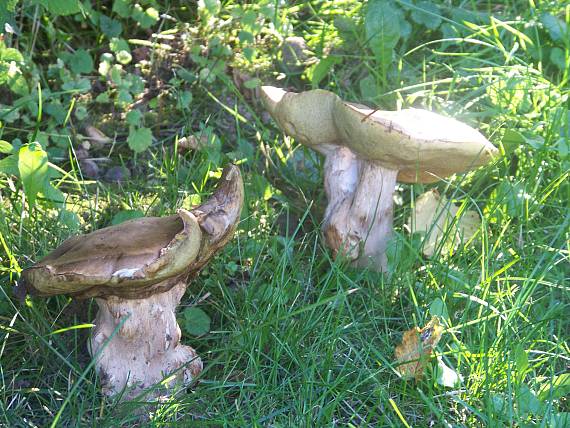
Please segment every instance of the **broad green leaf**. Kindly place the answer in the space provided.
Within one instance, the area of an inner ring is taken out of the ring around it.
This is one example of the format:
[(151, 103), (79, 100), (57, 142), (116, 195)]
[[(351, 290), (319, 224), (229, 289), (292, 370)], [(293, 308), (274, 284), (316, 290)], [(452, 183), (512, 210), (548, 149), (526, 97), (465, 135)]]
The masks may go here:
[(69, 91), (75, 91), (81, 93), (85, 93), (91, 90), (91, 84), (89, 80), (85, 78), (80, 78), (78, 79), (74, 79), (66, 81), (62, 86), (62, 89)]
[(540, 20), (548, 32), (552, 40), (556, 42), (559, 41), (563, 41), (566, 36), (567, 38), (568, 30), (566, 24), (563, 20), (556, 17), (549, 13), (544, 13), (540, 16)]
[(391, 54), (400, 37), (400, 28), (398, 16), (394, 6), (390, 3), (383, 0), (373, 0), (368, 3), (367, 11), (365, 17), (365, 31), (368, 44), (379, 61), (385, 64), (391, 61)]
[(0, 159), (0, 173), (5, 173), (3, 174), (18, 176), (18, 158), (17, 154), (13, 154), (2, 159)]
[(537, 398), (534, 393), (528, 386), (523, 384), (517, 392), (517, 403), (519, 407), (520, 412), (524, 414), (532, 414), (537, 415), (541, 413), (541, 403)]
[(188, 109), (192, 101), (193, 97), (191, 92), (189, 91), (183, 91), (178, 94), (177, 107), (178, 109), (183, 110)]
[(80, 0), (39, 0), (39, 3), (43, 5), (49, 12), (55, 15), (63, 15), (61, 16), (69, 15), (77, 13), (81, 11)]
[(9, 88), (10, 86), (11, 91), (19, 95), (24, 96), (29, 95), (29, 89), (28, 84), (26, 80), (22, 74), (19, 72), (14, 75), (9, 77), (8, 82)]
[(132, 11), (131, 2), (130, 0), (114, 0), (113, 2), (113, 6), (112, 11), (116, 13), (123, 18), (126, 18), (130, 16)]
[(411, 17), (415, 23), (421, 24), (430, 29), (433, 30), (437, 29), (442, 22), (439, 9), (437, 5), (430, 1), (423, 1), (416, 4), (417, 8), (412, 9)]
[(125, 106), (133, 102), (133, 98), (129, 91), (125, 89), (120, 89), (117, 96), (117, 100), (121, 105)]
[(115, 37), (113, 38), (112, 38), (109, 44), (111, 51), (116, 52), (122, 51), (126, 51), (130, 53), (130, 47), (128, 43), (125, 39)]
[(83, 105), (76, 106), (74, 113), (75, 117), (79, 120), (83, 120), (84, 119), (88, 116), (88, 112), (87, 108)]
[(182, 326), (185, 332), (193, 336), (200, 336), (205, 334), (210, 331), (210, 317), (202, 310), (198, 308), (194, 307), (190, 307), (185, 309), (182, 314), (183, 317)]
[(54, 102), (43, 105), (43, 111), (55, 119), (58, 124), (62, 124), (67, 116), (67, 110), (63, 107), (59, 101), (58, 102)]
[(351, 42), (357, 39), (359, 28), (355, 20), (347, 16), (339, 15), (334, 16), (334, 25), (338, 31), (341, 38), (346, 42)]
[(312, 88), (318, 88), (320, 83), (328, 74), (335, 65), (341, 62), (341, 58), (334, 56), (328, 56), (328, 57), (321, 59), (311, 70), (309, 77), (311, 81)]
[(30, 206), (34, 205), (37, 194), (45, 188), (47, 184), (48, 162), (48, 158), (46, 153), (38, 143), (31, 143), (20, 148), (18, 159), (18, 169), (26, 197)]
[(449, 316), (446, 304), (445, 303), (440, 297), (434, 299), (430, 305), (429, 310), (431, 316), (436, 316), (442, 318), (447, 324), (449, 321)]
[(9, 62), (14, 61), (17, 63), (23, 63), (24, 61), (23, 55), (16, 49), (12, 48), (2, 48), (2, 46), (0, 46), (0, 61)]
[(4, 2), (4, 5), (8, 11), (13, 12), (15, 11), (15, 8), (19, 0), (8, 0)]
[(4, 140), (0, 140), (0, 153), (8, 154), (12, 152), (14, 148), (13, 147), (10, 143)]
[(374, 100), (379, 92), (377, 84), (375, 77), (369, 74), (365, 77), (359, 80), (359, 87), (361, 95), (364, 100)]
[(114, 19), (108, 17), (104, 15), (100, 15), (99, 19), (99, 23), (101, 30), (108, 38), (117, 37), (122, 33), (122, 26), (120, 22)]
[(562, 71), (564, 71), (566, 67), (565, 51), (558, 47), (554, 47), (550, 52), (550, 59), (552, 63)]
[(47, 202), (50, 206), (55, 207), (63, 208), (65, 201), (65, 194), (60, 190), (56, 188), (48, 181), (47, 181), (43, 189), (39, 193), (43, 196), (44, 202)]
[(126, 114), (126, 120), (129, 125), (135, 126), (139, 126), (141, 122), (143, 116), (140, 110), (136, 109), (133, 109)]
[(124, 222), (130, 220), (138, 218), (144, 217), (144, 213), (140, 210), (136, 209), (138, 210), (125, 210), (121, 211), (114, 215), (114, 216), (111, 222), (111, 225), (116, 225)]
[(147, 149), (151, 145), (152, 141), (152, 133), (150, 129), (145, 127), (136, 129), (135, 127), (131, 127), (127, 141), (130, 148), (137, 153), (139, 153)]

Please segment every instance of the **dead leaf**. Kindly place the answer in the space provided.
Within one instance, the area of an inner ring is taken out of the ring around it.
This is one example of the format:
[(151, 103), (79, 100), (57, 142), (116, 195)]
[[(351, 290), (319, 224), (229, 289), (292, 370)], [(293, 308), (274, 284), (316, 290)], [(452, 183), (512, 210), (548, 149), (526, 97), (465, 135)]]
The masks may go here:
[(395, 349), (395, 356), (398, 363), (397, 370), (404, 378), (413, 378), (417, 380), (422, 378), (430, 357), (431, 353), (441, 338), (443, 330), (438, 317), (433, 317), (428, 324), (421, 329), (417, 327), (407, 331), (403, 334), (402, 341)]
[[(456, 248), (462, 243), (468, 242), (475, 234), (479, 228), (481, 223), (481, 219), (476, 211), (465, 211), (459, 218), (458, 214), (459, 208), (454, 204), (450, 203), (447, 199), (434, 189), (424, 193), (417, 198), (412, 216), (408, 220), (407, 226), (412, 233), (417, 232), (423, 233), (427, 236), (424, 240), (423, 251), (424, 255), (430, 257), (440, 250), (447, 252)], [(443, 239), (443, 245), (440, 244)]]

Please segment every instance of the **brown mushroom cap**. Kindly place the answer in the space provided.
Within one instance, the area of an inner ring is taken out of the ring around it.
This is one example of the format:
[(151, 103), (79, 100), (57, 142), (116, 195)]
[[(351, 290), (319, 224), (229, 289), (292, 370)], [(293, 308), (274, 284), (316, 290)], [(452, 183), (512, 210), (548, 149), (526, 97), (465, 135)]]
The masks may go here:
[(377, 161), (380, 165), (399, 171), (398, 180), (405, 182), (434, 182), (443, 177), (473, 169), (486, 164), (499, 152), (480, 132), (469, 126), (452, 118), (447, 117), (425, 110), (412, 108), (399, 111), (375, 111), (367, 107), (341, 101), (336, 103), (333, 112), (338, 131), (346, 145), (362, 158)]
[(263, 86), (262, 91), (262, 100), (266, 108), (285, 132), (304, 144), (317, 150), (326, 152), (328, 145), (341, 145), (350, 148), (359, 158), (375, 162), (384, 167), (399, 171), (398, 180), (404, 182), (434, 182), (446, 176), (476, 168), (489, 162), (499, 152), (480, 132), (454, 119), (421, 109), (407, 109), (399, 111), (375, 111), (365, 106), (346, 102), (333, 93), (321, 89), (299, 93), (286, 92), (278, 88)]
[(280, 88), (269, 86), (263, 86), (261, 92), (261, 99), (266, 109), (277, 122), (284, 132), (303, 144), (318, 150), (320, 145), (343, 144), (338, 139), (338, 133), (331, 113), (335, 104), (340, 98), (334, 93), (320, 89), (298, 93), (288, 92)]
[(225, 169), (217, 189), (210, 201), (191, 211), (180, 209), (176, 215), (165, 217), (150, 217), (131, 220), (118, 225), (101, 229), (88, 234), (70, 238), (39, 262), (22, 273), (27, 286), (38, 294), (46, 296), (61, 294), (75, 295), (81, 297), (95, 297), (111, 295), (130, 298), (142, 298), (159, 291), (166, 291), (185, 277), (197, 271), (206, 264), (210, 257), (230, 239), (239, 220), (243, 198), (243, 184), (238, 168), (232, 165)]

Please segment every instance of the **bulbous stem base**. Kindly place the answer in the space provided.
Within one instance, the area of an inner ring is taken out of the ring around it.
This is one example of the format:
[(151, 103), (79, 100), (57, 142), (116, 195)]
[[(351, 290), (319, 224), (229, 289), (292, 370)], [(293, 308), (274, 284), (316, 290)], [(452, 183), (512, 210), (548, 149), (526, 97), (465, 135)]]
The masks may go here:
[(202, 371), (202, 363), (193, 348), (179, 344), (181, 333), (175, 317), (175, 310), (186, 288), (186, 284), (181, 282), (165, 292), (156, 294), (144, 299), (127, 299), (118, 297), (96, 298), (99, 309), (95, 322), (96, 327), (90, 340), (90, 353), (97, 358), (96, 369), (101, 379), (103, 392), (107, 395), (115, 395), (124, 391), (123, 399), (129, 400), (140, 394), (143, 390), (163, 381), (160, 388), (150, 393), (153, 396), (165, 395), (164, 389), (180, 384), (186, 385)]

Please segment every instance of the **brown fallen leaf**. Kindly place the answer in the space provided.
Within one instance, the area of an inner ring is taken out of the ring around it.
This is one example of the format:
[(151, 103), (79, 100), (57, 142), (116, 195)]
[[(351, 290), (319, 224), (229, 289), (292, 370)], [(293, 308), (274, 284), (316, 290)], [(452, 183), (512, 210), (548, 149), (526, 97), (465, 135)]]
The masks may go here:
[(427, 365), (432, 351), (440, 340), (443, 330), (438, 317), (433, 317), (428, 324), (421, 329), (417, 327), (407, 331), (403, 334), (402, 341), (395, 349), (395, 356), (398, 363), (397, 370), (404, 378), (413, 378), (418, 380), (423, 376), (425, 368)]

